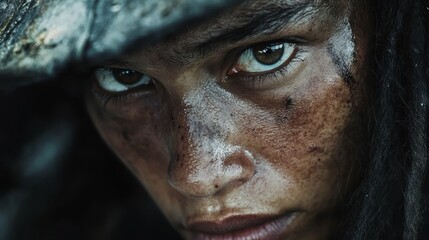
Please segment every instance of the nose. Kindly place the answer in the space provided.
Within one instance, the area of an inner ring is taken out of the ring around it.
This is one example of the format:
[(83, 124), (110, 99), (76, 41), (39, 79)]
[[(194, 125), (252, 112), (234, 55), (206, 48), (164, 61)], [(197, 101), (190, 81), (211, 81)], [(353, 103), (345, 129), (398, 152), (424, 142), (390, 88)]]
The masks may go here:
[(183, 104), (174, 116), (176, 126), (173, 135), (173, 156), (169, 166), (169, 179), (170, 185), (185, 196), (195, 198), (203, 198), (211, 196), (219, 192), (224, 192), (235, 188), (251, 179), (255, 172), (255, 163), (251, 152), (245, 149), (245, 147), (234, 144), (231, 141), (236, 133), (236, 126), (233, 117), (231, 103), (223, 101), (228, 98), (215, 91), (207, 91), (201, 89), (189, 95), (183, 100)]

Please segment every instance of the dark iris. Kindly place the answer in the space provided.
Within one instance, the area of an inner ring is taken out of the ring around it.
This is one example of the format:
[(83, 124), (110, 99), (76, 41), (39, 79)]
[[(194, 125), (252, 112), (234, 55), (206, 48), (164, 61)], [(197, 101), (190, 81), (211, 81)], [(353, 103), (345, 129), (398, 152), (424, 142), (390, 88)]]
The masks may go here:
[(284, 52), (284, 45), (282, 44), (273, 44), (269, 45), (265, 44), (261, 44), (254, 47), (253, 48), (253, 53), (256, 60), (262, 64), (267, 65), (272, 65), (278, 62), (281, 58)]
[(136, 71), (124, 69), (112, 69), (112, 73), (115, 79), (116, 80), (120, 83), (124, 85), (132, 85), (137, 83), (143, 76), (143, 74)]

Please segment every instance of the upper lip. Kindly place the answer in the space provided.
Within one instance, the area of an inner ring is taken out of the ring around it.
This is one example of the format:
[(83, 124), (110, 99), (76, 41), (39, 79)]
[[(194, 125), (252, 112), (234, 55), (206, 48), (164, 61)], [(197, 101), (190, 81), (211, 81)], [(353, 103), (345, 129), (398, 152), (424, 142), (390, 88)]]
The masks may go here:
[(227, 217), (218, 221), (203, 220), (201, 221), (190, 221), (188, 225), (187, 229), (191, 231), (196, 232), (212, 234), (222, 234), (236, 231), (261, 225), (268, 222), (274, 221), (274, 220), (284, 216), (274, 215), (261, 215), (253, 214), (251, 215), (235, 215)]

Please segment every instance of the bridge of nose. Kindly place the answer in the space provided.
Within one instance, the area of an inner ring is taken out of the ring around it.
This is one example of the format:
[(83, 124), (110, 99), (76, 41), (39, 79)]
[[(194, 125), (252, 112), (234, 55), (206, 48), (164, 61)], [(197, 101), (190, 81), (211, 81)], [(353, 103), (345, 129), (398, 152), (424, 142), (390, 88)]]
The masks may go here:
[(233, 97), (232, 95), (215, 84), (205, 84), (200, 88), (185, 95), (182, 103), (183, 107), (176, 113), (175, 120), (177, 125), (175, 136), (174, 151), (176, 151), (175, 158), (170, 163), (170, 171), (169, 173), (171, 185), (183, 194), (195, 197), (203, 197), (212, 195), (232, 182), (242, 181), (250, 175), (253, 175), (254, 167), (250, 154), (243, 147), (233, 143), (234, 135), (238, 129), (234, 118)]

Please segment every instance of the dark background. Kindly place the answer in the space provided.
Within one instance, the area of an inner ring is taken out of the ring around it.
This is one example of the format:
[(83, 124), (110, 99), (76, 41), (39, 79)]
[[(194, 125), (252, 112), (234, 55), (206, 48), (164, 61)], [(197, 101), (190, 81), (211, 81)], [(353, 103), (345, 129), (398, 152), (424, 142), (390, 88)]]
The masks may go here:
[(128, 239), (180, 239), (168, 224), (142, 187), (132, 175), (110, 151), (100, 139), (88, 117), (83, 102), (81, 85), (84, 81), (74, 78), (67, 81), (50, 81), (40, 84), (0, 92), (0, 240), (42, 239), (105, 240)]

